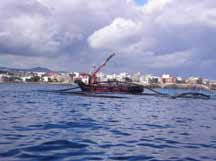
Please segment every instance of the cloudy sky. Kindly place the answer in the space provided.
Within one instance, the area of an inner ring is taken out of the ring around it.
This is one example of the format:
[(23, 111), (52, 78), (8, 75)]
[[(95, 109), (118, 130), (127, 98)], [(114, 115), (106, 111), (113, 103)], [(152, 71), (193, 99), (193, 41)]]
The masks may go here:
[(104, 71), (107, 72), (137, 72), (158, 74), (167, 73), (183, 76), (201, 76), (216, 79), (216, 73), (214, 70), (216, 67), (216, 0), (118, 0), (31, 0), (0, 0), (0, 66), (27, 68), (41, 66), (57, 70), (78, 71), (89, 71), (93, 63), (97, 65), (111, 53), (116, 51), (117, 55), (112, 60)]

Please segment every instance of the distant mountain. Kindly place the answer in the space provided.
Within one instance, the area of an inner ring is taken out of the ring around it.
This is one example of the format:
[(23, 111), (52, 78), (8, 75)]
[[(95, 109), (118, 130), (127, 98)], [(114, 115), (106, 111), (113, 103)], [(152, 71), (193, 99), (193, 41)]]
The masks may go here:
[(0, 71), (13, 72), (22, 72), (20, 71), (29, 72), (52, 72), (52, 70), (48, 69), (49, 68), (37, 67), (29, 69), (25, 69), (13, 68), (4, 67), (0, 67)]
[(0, 70), (3, 71), (8, 70), (8, 68), (4, 67), (0, 67)]
[(37, 72), (51, 72), (53, 71), (47, 68), (39, 67), (34, 67), (36, 68), (27, 69), (28, 71)]
[(0, 71), (8, 71), (6, 72), (13, 71), (19, 71), (19, 69), (13, 68), (4, 67), (0, 67)]

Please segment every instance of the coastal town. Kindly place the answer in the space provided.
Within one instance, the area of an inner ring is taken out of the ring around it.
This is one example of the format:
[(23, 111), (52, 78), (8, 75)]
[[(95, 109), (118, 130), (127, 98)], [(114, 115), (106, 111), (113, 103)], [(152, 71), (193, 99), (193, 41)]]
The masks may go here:
[[(140, 72), (133, 74), (129, 74), (124, 72), (117, 74), (116, 73), (112, 74), (107, 74), (100, 72), (97, 75), (97, 82), (112, 81), (131, 82), (135, 83), (154, 88), (172, 88), (193, 89), (197, 89), (216, 90), (216, 80), (210, 80), (205, 78), (197, 77), (193, 77), (185, 78), (168, 74), (164, 74), (160, 76), (156, 76), (151, 74), (141, 74)], [(32, 71), (17, 71), (0, 70), (0, 83), (24, 83), (59, 84), (74, 84), (75, 80), (79, 79), (83, 81), (84, 83), (88, 84), (89, 80), (89, 73), (75, 72), (57, 72), (46, 70), (48, 71), (42, 71), (38, 70)]]

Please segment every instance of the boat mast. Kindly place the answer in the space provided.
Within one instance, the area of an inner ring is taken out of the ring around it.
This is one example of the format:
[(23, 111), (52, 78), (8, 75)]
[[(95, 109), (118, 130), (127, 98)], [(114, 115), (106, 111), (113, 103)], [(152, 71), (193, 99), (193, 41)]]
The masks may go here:
[(92, 75), (93, 77), (93, 83), (96, 83), (97, 78), (96, 74), (97, 76), (97, 74), (101, 69), (102, 68), (107, 65), (105, 64), (116, 54), (114, 53), (110, 55), (98, 68), (94, 71)]

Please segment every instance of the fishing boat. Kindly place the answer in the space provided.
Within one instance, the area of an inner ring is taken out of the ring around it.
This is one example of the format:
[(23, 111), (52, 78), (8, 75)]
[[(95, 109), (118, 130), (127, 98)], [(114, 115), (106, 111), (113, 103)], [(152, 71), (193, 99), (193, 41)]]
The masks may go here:
[(144, 90), (143, 86), (139, 85), (129, 82), (112, 81), (98, 82), (97, 79), (97, 74), (101, 69), (102, 67), (106, 66), (106, 63), (116, 54), (114, 53), (108, 57), (103, 64), (98, 67), (93, 73), (88, 75), (89, 77), (89, 81), (88, 83), (84, 83), (83, 81), (78, 79), (78, 80), (75, 81), (78, 85), (82, 91), (86, 92), (103, 93), (110, 93), (108, 92), (115, 93), (122, 93), (137, 94), (142, 93)]
[(82, 91), (88, 92), (101, 93), (105, 93), (109, 92), (114, 93), (126, 93), (135, 94), (142, 93), (144, 91), (143, 86), (132, 84), (124, 82), (114, 81), (108, 82), (110, 81), (104, 82), (99, 82), (94, 84), (90, 84), (88, 85), (84, 83), (80, 80), (79, 80), (75, 82), (78, 84)]

